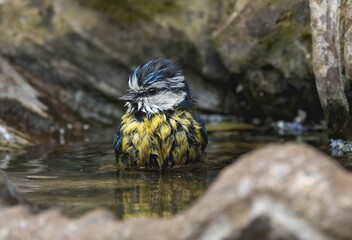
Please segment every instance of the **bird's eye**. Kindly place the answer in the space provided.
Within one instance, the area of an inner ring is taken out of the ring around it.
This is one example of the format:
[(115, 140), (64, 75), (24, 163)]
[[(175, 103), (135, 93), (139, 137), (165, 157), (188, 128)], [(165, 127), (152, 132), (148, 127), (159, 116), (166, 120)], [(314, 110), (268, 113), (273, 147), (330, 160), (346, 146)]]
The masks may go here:
[(151, 88), (149, 89), (148, 90), (148, 94), (152, 95), (156, 94), (157, 91), (156, 88)]

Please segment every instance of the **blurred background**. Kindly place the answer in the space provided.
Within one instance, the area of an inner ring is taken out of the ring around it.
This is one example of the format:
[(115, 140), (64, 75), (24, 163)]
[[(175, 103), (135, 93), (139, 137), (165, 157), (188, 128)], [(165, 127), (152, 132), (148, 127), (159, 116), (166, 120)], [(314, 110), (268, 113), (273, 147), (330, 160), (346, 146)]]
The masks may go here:
[(323, 116), (315, 86), (312, 63), (309, 2), (305, 0), (266, 0), (262, 1), (232, 0), (215, 1), (207, 0), (185, 1), (157, 0), (0, 0), (0, 134), (1, 148), (11, 148), (54, 138), (58, 140), (60, 135), (68, 131), (75, 136), (92, 129), (115, 128), (125, 109), (117, 99), (126, 91), (128, 77), (136, 66), (156, 58), (169, 58), (181, 65), (202, 113), (225, 117), (230, 116), (240, 121), (258, 124), (269, 124), (275, 120), (293, 121), (297, 115), (303, 115), (307, 122), (319, 122)]
[[(5, 171), (27, 200), (40, 208), (60, 207), (65, 214), (75, 217), (93, 209), (104, 207), (120, 219), (161, 216), (168, 217), (185, 210), (197, 199), (203, 195), (222, 169), (232, 164), (245, 153), (271, 143), (294, 142), (305, 143), (331, 155), (347, 169), (352, 170), (352, 144), (342, 140), (352, 140), (352, 93), (351, 18), (348, 12), (352, 5), (349, 1), (327, 1), (311, 0), (311, 9), (307, 0), (221, 0), (0, 0), (0, 169)], [(127, 89), (128, 77), (138, 65), (157, 58), (170, 58), (181, 66), (203, 118), (206, 122), (209, 138), (207, 149), (208, 163), (165, 171), (124, 169), (116, 165), (112, 144), (114, 133), (126, 109), (118, 99)], [(260, 186), (257, 175), (253, 176), (252, 167), (264, 174), (268, 174), (268, 158), (259, 158), (242, 172)], [(283, 185), (276, 170), (274, 175), (266, 180), (280, 179), (280, 185), (289, 190), (295, 185)], [(301, 164), (298, 170), (310, 173), (310, 165)], [(311, 175), (304, 180), (307, 184), (300, 182), (296, 186), (311, 186)], [(286, 157), (283, 151), (282, 159), (296, 163), (296, 158)], [(278, 146), (272, 149), (273, 155), (283, 150)], [(304, 194), (302, 199), (312, 209)], [(341, 173), (329, 168), (333, 175)], [(337, 194), (325, 194), (326, 199)], [(309, 164), (313, 160), (308, 153)], [(314, 79), (313, 63), (317, 80)], [(324, 108), (325, 123), (321, 104)], [(317, 91), (318, 86), (321, 103)]]

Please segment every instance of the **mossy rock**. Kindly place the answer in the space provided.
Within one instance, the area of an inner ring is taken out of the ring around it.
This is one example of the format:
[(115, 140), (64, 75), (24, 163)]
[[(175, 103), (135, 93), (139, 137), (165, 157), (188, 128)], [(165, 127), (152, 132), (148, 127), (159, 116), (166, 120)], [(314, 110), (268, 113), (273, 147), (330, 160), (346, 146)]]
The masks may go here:
[(149, 1), (139, 0), (84, 0), (77, 0), (82, 4), (93, 9), (101, 12), (105, 14), (112, 20), (118, 24), (125, 25), (136, 23), (140, 21), (152, 21), (155, 15), (158, 14), (168, 13), (177, 11), (179, 8), (176, 1), (168, 0), (153, 0)]

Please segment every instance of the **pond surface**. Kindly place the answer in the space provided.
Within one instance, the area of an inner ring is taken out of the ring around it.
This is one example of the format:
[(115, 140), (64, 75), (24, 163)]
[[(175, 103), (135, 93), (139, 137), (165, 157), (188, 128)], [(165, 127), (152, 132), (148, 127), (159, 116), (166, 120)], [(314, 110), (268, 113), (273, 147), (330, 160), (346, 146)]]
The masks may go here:
[[(209, 144), (207, 148), (208, 163), (182, 170), (157, 171), (125, 170), (120, 169), (116, 166), (111, 141), (112, 130), (93, 135), (89, 142), (76, 143), (52, 144), (42, 145), (29, 148), (15, 154), (0, 154), (0, 166), (16, 184), (21, 192), (30, 202), (45, 207), (61, 207), (66, 214), (75, 217), (95, 208), (102, 207), (108, 209), (120, 219), (128, 219), (143, 216), (171, 216), (180, 211), (187, 209), (191, 203), (203, 194), (222, 168), (234, 162), (240, 155), (269, 142), (284, 142), (291, 141), (304, 142), (315, 146), (327, 152), (328, 140), (324, 133), (311, 133), (299, 136), (283, 136), (272, 132), (255, 130), (216, 132), (209, 135)], [(342, 162), (346, 165), (351, 165), (345, 158)]]

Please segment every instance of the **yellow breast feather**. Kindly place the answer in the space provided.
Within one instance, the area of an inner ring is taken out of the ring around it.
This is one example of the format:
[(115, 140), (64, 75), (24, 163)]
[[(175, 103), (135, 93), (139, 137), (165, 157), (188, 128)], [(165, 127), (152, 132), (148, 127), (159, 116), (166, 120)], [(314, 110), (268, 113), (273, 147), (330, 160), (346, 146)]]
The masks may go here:
[(162, 114), (156, 114), (149, 118), (146, 117), (141, 120), (137, 120), (130, 114), (126, 114), (122, 119), (121, 133), (123, 133), (122, 148), (122, 152), (128, 154), (128, 162), (139, 167), (149, 166), (154, 158), (161, 169), (168, 161), (172, 161), (172, 163), (167, 163), (179, 166), (184, 164), (188, 161), (196, 161), (200, 156), (200, 146), (204, 140), (201, 133), (201, 126), (193, 117), (189, 112), (181, 111), (180, 110), (169, 116)]

